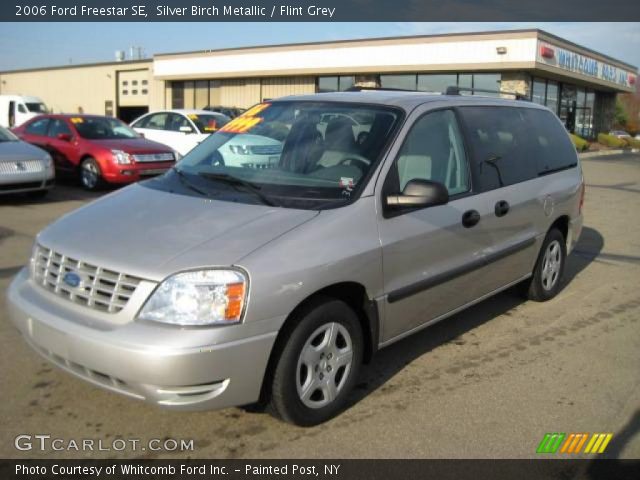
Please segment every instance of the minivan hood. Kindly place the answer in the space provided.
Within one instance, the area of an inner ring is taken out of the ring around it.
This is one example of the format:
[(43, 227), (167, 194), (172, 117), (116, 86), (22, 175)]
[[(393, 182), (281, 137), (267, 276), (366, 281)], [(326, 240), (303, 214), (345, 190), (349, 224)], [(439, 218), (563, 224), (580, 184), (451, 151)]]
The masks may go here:
[(87, 141), (107, 149), (115, 149), (122, 150), (128, 153), (142, 153), (165, 152), (172, 152), (172, 149), (160, 143), (144, 138), (133, 138), (129, 139), (92, 139)]
[(40, 232), (37, 241), (42, 245), (74, 259), (127, 274), (158, 281), (178, 271), (204, 267), (233, 265), (243, 257), (266, 243), (316, 216), (318, 211), (298, 210), (214, 200), (171, 193), (135, 184), (104, 197), (61, 218)]

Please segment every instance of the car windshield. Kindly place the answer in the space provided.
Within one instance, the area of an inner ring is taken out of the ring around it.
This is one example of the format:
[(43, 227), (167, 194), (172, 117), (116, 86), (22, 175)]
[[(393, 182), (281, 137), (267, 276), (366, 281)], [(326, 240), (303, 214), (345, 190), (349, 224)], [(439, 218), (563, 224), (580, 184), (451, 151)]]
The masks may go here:
[(36, 113), (47, 113), (47, 111), (46, 107), (43, 103), (39, 102), (26, 102), (26, 106), (29, 111), (29, 112)]
[(94, 139), (98, 140), (105, 139), (123, 139), (138, 138), (140, 135), (118, 119), (105, 117), (72, 117), (70, 120), (74, 125), (81, 137), (87, 139)]
[(216, 131), (228, 123), (231, 120), (226, 116), (221, 114), (217, 115), (211, 114), (188, 114), (189, 118), (193, 121), (200, 133), (212, 133)]
[(278, 205), (296, 208), (332, 208), (348, 201), (358, 193), (381, 156), (400, 118), (398, 111), (389, 107), (327, 102), (282, 101), (257, 105), (224, 126), (188, 154), (176, 167), (181, 180), (187, 179), (201, 191), (214, 192), (218, 189), (228, 189), (231, 182), (240, 190), (238, 181), (244, 182), (243, 190), (252, 189), (254, 195), (258, 189), (262, 199)]
[(12, 133), (8, 130), (2, 127), (0, 127), (0, 142), (3, 142), (18, 141), (18, 138)]

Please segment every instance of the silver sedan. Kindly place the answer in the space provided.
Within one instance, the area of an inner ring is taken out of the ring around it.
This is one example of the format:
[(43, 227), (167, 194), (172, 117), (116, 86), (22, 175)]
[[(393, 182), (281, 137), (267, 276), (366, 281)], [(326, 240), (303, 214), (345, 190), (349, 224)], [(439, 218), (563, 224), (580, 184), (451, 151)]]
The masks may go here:
[(20, 140), (7, 129), (0, 127), (0, 194), (7, 193), (19, 193), (26, 192), (36, 196), (44, 196), (53, 185), (55, 173), (51, 156), (43, 150)]

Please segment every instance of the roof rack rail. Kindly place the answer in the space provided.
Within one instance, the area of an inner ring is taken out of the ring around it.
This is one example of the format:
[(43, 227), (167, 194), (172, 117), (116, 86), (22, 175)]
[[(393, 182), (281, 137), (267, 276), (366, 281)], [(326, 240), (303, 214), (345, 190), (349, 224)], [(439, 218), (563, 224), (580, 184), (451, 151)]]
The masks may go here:
[(528, 97), (522, 94), (515, 92), (499, 90), (480, 89), (476, 88), (454, 86), (450, 86), (446, 88), (445, 95), (459, 95), (463, 92), (469, 92), (473, 93), (477, 92), (484, 93), (491, 93), (503, 95), (510, 95), (514, 96), (516, 100), (520, 100), (529, 101)]
[(372, 91), (387, 91), (410, 92), (418, 92), (420, 91), (407, 89), (392, 88), (376, 87), (357, 86), (353, 86), (343, 91), (349, 92)]

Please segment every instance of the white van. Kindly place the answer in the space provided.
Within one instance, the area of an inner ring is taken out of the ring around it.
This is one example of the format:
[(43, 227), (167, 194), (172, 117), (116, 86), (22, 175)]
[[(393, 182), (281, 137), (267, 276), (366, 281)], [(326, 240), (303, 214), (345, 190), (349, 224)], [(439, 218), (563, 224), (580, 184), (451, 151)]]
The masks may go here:
[(12, 128), (20, 125), (26, 121), (40, 114), (48, 113), (48, 109), (44, 103), (40, 98), (33, 96), (9, 95), (0, 95), (0, 126), (7, 128)]

